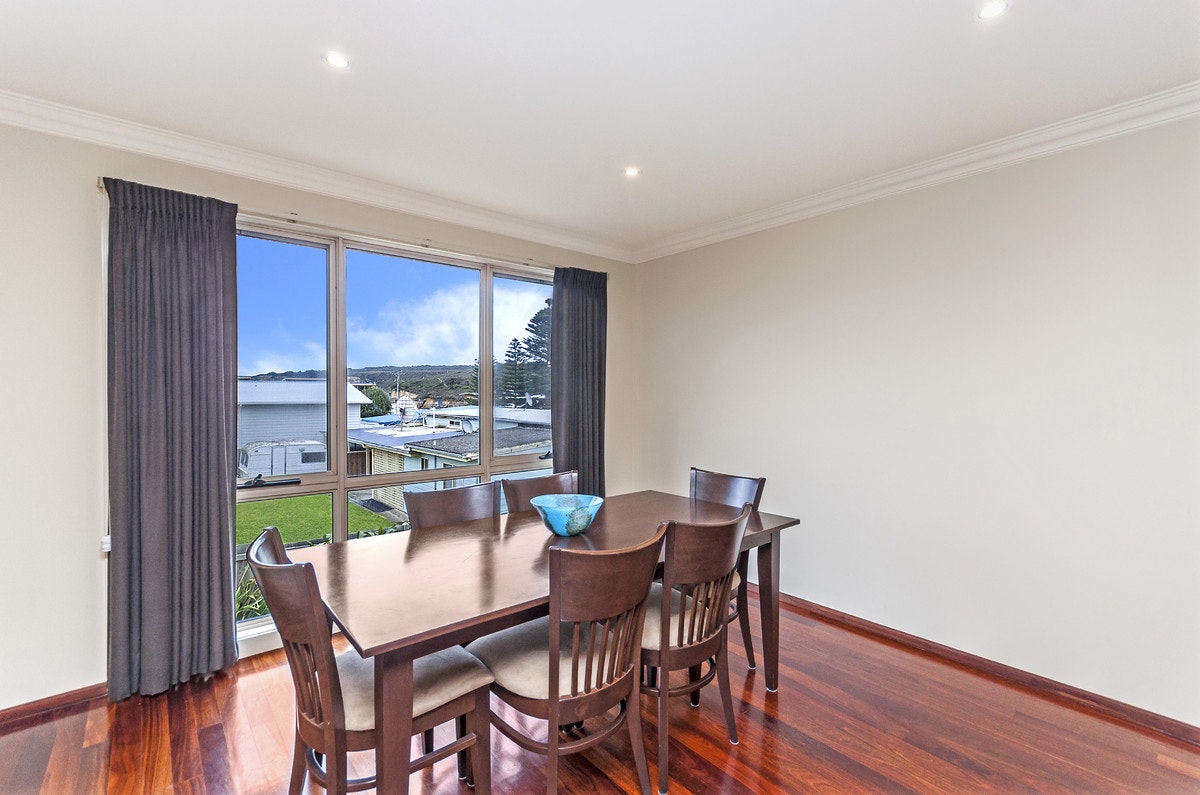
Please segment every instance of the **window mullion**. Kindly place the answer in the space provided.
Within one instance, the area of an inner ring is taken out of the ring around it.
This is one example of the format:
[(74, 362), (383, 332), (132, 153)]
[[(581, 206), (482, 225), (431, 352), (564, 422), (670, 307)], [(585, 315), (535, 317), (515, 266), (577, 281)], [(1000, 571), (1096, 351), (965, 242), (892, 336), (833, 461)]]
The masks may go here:
[(481, 274), (480, 286), (481, 292), (479, 326), (480, 324), (478, 371), (479, 393), (478, 397), (479, 411), (479, 432), (480, 451), (479, 462), (484, 467), (485, 479), (490, 477), (493, 454), (493, 430), (494, 426), (493, 397), (493, 291), (492, 287), (493, 275), (493, 268), (487, 264)]
[(327, 446), (330, 456), (330, 463), (338, 485), (333, 495), (332, 536), (335, 541), (346, 541), (348, 536), (347, 463), (347, 376), (345, 351), (346, 347), (346, 308), (345, 304), (346, 276), (346, 247), (344, 239), (338, 237), (331, 249), (331, 264), (329, 276), (329, 306), (328, 310), (330, 335), (328, 346), (328, 360), (330, 369), (329, 388), (329, 441)]

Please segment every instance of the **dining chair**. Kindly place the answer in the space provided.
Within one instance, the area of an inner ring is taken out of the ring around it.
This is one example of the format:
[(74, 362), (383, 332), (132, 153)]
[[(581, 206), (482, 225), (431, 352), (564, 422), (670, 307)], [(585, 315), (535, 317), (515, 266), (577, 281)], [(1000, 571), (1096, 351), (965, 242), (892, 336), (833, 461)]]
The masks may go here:
[[(375, 776), (348, 780), (347, 752), (376, 749), (378, 740), (375, 728), (374, 660), (362, 657), (353, 649), (335, 656), (331, 640), (332, 626), (311, 564), (290, 562), (276, 527), (267, 527), (251, 545), (246, 555), (283, 643), (294, 685), (296, 710), (294, 750), (289, 793), (300, 793), (307, 772), (330, 793), (344, 793), (375, 787)], [(466, 729), (455, 740), (410, 762), (410, 772), (430, 766), (451, 755), (467, 752), (471, 759), (468, 780), (480, 794), (490, 792), (489, 687), (493, 678), (485, 666), (461, 647), (453, 647), (416, 659), (413, 664), (413, 736), (455, 718), (464, 717)]]
[(429, 491), (411, 491), (404, 494), (405, 509), (412, 529), (419, 529), (496, 516), (500, 516), (500, 481), (492, 481), (475, 485)]
[[(537, 739), (493, 710), (492, 722), (503, 735), (520, 747), (547, 756), (547, 793), (556, 793), (559, 757), (594, 747), (626, 723), (641, 792), (650, 793), (649, 774), (643, 739), (639, 701), (639, 656), (649, 587), (661, 553), (666, 528), (661, 526), (649, 540), (625, 550), (597, 551), (554, 546), (549, 549), (549, 616), (476, 639), (466, 647), (490, 668), (495, 678), (492, 691), (498, 700), (545, 726), (546, 740)], [(559, 730), (583, 722), (585, 731)]]
[(523, 512), (535, 510), (530, 502), (531, 497), (549, 494), (578, 494), (578, 470), (569, 471), (531, 478), (506, 478), (501, 481), (507, 510), (511, 513)]
[[(420, 530), (459, 522), (500, 516), (500, 482), (493, 481), (468, 486), (428, 491), (413, 491), (404, 493), (404, 502), (411, 529)], [(423, 749), (427, 753), (433, 749), (433, 733), (431, 728), (423, 734)], [(460, 775), (464, 775), (465, 760), (460, 756)]]
[[(690, 469), (690, 497), (694, 499), (725, 504), (736, 508), (748, 503), (758, 510), (765, 485), (765, 479), (731, 475), (694, 468)], [(749, 551), (742, 551), (738, 558), (737, 573), (733, 585), (733, 604), (729, 618), (730, 623), (737, 619), (745, 650), (749, 669), (754, 670), (756, 666), (749, 616), (747, 587), (748, 577)], [(699, 703), (694, 697), (693, 704)]]
[[(728, 521), (693, 523), (675, 521), (667, 523), (662, 580), (651, 585), (642, 639), (641, 664), (656, 675), (643, 679), (641, 691), (656, 696), (658, 723), (658, 791), (667, 793), (669, 764), (669, 697), (679, 695), (692, 694), (716, 678), (724, 708), (729, 739), (733, 745), (738, 741), (729, 680), (727, 638), (730, 592), (742, 540), (751, 510), (751, 504), (746, 504), (737, 518)], [(683, 669), (690, 670), (686, 683), (672, 686), (669, 672)]]

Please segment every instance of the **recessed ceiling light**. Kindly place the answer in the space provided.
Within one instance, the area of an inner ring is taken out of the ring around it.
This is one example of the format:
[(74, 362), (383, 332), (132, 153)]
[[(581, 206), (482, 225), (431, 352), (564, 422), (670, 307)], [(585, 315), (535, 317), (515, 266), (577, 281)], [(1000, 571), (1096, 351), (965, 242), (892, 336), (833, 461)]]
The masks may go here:
[(640, 175), (641, 171), (638, 167), (634, 166), (630, 166), (624, 170), (624, 174), (628, 177), (635, 177)]
[(332, 51), (323, 56), (326, 64), (336, 69), (343, 70), (349, 68), (349, 62), (346, 56), (340, 52)]
[(980, 20), (989, 20), (999, 16), (1008, 10), (1010, 4), (1005, 0), (989, 0), (981, 6), (977, 15)]

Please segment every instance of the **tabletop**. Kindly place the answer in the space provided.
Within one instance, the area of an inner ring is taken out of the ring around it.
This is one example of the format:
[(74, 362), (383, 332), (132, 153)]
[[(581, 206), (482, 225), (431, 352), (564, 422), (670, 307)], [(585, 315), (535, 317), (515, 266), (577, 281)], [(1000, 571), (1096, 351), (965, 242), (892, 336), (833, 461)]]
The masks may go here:
[[(587, 532), (567, 539), (549, 533), (534, 512), (519, 513), (288, 551), (292, 561), (313, 563), (323, 598), (334, 621), (361, 655), (369, 657), (395, 651), (414, 657), (467, 641), (501, 628), (544, 615), (548, 609), (548, 550), (553, 546), (592, 549), (615, 549), (631, 546), (651, 536), (663, 520), (698, 522), (728, 520), (741, 510), (652, 490), (608, 497)], [(768, 543), (780, 529), (799, 523), (797, 519), (755, 511), (748, 524), (742, 548), (749, 549)]]

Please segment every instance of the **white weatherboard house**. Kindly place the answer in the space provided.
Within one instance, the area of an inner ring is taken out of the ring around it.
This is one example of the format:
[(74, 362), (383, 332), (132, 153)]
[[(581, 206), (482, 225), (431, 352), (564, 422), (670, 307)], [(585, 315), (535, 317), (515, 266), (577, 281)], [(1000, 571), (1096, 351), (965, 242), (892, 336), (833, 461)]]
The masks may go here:
[[(256, 475), (273, 476), (325, 470), (327, 465), (327, 435), (328, 431), (326, 381), (320, 380), (257, 381), (238, 379), (238, 427), (239, 477), (251, 477)], [(358, 389), (347, 383), (347, 427), (351, 429), (361, 427), (361, 405), (372, 402)]]

